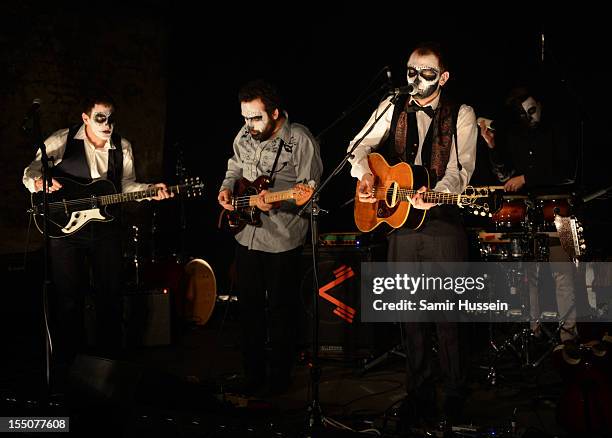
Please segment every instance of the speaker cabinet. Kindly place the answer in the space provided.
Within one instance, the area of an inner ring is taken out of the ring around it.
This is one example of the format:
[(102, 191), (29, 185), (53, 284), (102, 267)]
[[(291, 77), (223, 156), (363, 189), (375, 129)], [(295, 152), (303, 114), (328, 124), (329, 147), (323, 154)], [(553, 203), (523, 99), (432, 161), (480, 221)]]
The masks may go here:
[[(321, 356), (352, 358), (357, 358), (371, 355), (375, 340), (374, 324), (361, 322), (360, 280), (362, 262), (378, 261), (383, 260), (386, 249), (382, 244), (363, 246), (324, 246), (319, 249), (319, 288), (317, 296), (319, 311), (319, 352)], [(302, 271), (303, 272), (300, 295), (303, 301), (304, 317), (301, 327), (301, 339), (303, 349), (311, 349), (313, 311), (313, 296), (314, 286), (313, 281), (312, 248), (306, 247), (303, 254)]]
[(169, 289), (164, 288), (129, 292), (123, 296), (123, 305), (125, 328), (125, 337), (127, 346), (154, 346), (169, 345), (171, 342), (171, 306)]

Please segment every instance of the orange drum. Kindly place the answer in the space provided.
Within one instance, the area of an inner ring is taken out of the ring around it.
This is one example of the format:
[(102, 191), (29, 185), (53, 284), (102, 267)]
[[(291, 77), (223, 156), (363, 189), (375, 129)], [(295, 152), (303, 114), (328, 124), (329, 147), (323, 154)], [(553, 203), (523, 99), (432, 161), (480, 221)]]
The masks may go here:
[(559, 194), (557, 195), (544, 195), (536, 197), (537, 218), (539, 225), (540, 231), (556, 231), (554, 223), (555, 214), (563, 217), (567, 217), (571, 215), (570, 200), (570, 195), (564, 194)]
[(522, 229), (526, 221), (527, 215), (527, 196), (519, 195), (504, 195), (501, 207), (499, 210), (492, 215), (492, 220), (497, 230), (518, 230)]

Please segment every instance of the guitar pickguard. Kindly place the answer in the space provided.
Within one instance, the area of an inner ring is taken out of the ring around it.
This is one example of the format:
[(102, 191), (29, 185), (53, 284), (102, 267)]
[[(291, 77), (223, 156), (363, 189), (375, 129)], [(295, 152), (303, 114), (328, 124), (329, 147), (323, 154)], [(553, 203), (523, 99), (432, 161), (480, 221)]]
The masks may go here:
[(71, 216), (66, 226), (65, 226), (60, 230), (65, 234), (69, 234), (73, 233), (84, 226), (91, 220), (102, 221), (107, 221), (112, 220), (102, 215), (99, 208), (92, 209), (76, 211), (72, 212)]

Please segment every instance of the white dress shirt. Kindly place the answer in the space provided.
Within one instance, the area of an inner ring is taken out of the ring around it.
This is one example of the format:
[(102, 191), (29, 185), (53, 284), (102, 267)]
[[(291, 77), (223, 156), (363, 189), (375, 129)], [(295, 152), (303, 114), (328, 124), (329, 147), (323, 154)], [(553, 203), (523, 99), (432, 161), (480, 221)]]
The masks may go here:
[[(117, 148), (112, 143), (111, 139), (108, 140), (103, 148), (96, 148), (88, 139), (85, 132), (85, 127), (84, 123), (75, 135), (75, 139), (83, 140), (85, 144), (85, 154), (90, 173), (92, 180), (104, 179), (107, 175), (108, 169), (108, 157), (109, 151)], [(148, 189), (150, 184), (135, 182), (135, 173), (131, 143), (123, 137), (121, 139), (121, 146), (123, 153), (122, 192), (126, 193)], [(53, 165), (56, 166), (61, 163), (65, 150), (69, 129), (67, 128), (55, 132), (48, 137), (45, 141), (47, 155), (53, 158)], [(34, 161), (32, 161), (24, 171), (23, 178), (23, 183), (30, 192), (35, 192), (35, 179), (39, 179), (42, 175), (41, 155), (41, 151), (38, 150)]]
[[(450, 193), (461, 193), (468, 184), (475, 168), (476, 146), (478, 131), (475, 113), (472, 107), (464, 104), (459, 108), (457, 124), (457, 140), (459, 144), (458, 156), (462, 167), (460, 172), (457, 166), (457, 158), (455, 141), (453, 137), (449, 160), (443, 177), (432, 190)], [(353, 157), (348, 160), (352, 164), (351, 175), (360, 179), (367, 173), (371, 173), (367, 159), (368, 155), (385, 142), (389, 134), (395, 105), (391, 106), (366, 137), (353, 152)], [(416, 115), (418, 130), (419, 142), (417, 154), (415, 158), (415, 165), (422, 165), (421, 150), (432, 120), (424, 111), (417, 111)], [(362, 137), (372, 124), (376, 118), (390, 102), (392, 95), (381, 102), (364, 127), (349, 144), (349, 151), (356, 141)], [(440, 94), (430, 104), (435, 110), (439, 104)]]

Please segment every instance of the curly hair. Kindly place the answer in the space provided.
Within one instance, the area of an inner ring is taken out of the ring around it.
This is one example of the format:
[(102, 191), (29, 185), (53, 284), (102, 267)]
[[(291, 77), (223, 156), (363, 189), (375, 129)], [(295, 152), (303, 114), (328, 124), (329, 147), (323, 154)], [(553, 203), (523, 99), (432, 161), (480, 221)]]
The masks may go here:
[(240, 102), (248, 102), (260, 98), (264, 105), (266, 112), (270, 115), (276, 108), (281, 114), (284, 110), (283, 105), (283, 101), (277, 88), (266, 80), (258, 79), (249, 82), (242, 86), (239, 92), (238, 97)]

